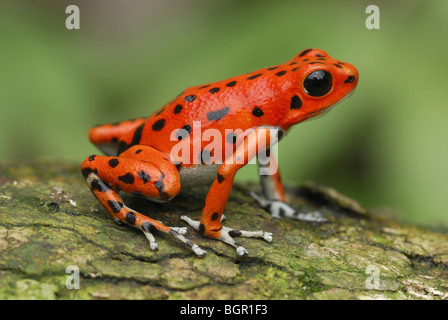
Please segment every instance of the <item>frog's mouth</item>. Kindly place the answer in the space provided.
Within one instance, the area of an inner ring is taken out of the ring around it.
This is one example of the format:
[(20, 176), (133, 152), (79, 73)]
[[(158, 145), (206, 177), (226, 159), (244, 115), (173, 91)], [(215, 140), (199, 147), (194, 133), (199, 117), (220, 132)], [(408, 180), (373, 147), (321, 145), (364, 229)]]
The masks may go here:
[(316, 111), (310, 113), (310, 116), (321, 115), (319, 114), (327, 113), (333, 108), (340, 103), (346, 99), (353, 94), (355, 90), (353, 90), (351, 91), (338, 101), (332, 105)]

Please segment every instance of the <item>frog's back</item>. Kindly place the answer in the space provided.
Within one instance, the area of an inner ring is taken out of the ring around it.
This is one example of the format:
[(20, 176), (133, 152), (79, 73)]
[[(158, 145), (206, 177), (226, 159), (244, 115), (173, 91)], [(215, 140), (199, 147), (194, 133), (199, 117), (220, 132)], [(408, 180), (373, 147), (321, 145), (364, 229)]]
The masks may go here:
[[(222, 134), (223, 141), (236, 142), (236, 138), (233, 134), (227, 138), (225, 131), (243, 131), (260, 126), (273, 126), (278, 125), (289, 109), (280, 104), (277, 99), (281, 98), (278, 93), (294, 85), (292, 81), (286, 77), (284, 81), (279, 81), (280, 76), (276, 76), (273, 69), (266, 68), (248, 74), (235, 77), (214, 83), (188, 88), (177, 97), (161, 108), (145, 121), (141, 137), (140, 144), (153, 146), (162, 151), (168, 153), (172, 146), (193, 133), (193, 128), (200, 126), (201, 134), (206, 130), (213, 129), (218, 131)], [(205, 141), (203, 147), (210, 142)], [(132, 133), (127, 139), (131, 140)]]
[[(343, 85), (347, 82), (346, 77), (351, 71), (350, 66), (332, 58), (322, 50), (308, 49), (303, 51), (286, 63), (216, 82), (188, 88), (120, 139), (118, 154), (135, 144), (151, 146), (169, 155), (175, 145), (181, 140), (186, 140), (188, 144), (200, 139), (201, 151), (210, 143), (210, 139), (201, 139), (206, 130), (212, 129), (221, 135), (223, 154), (226, 144), (238, 144), (242, 139), (242, 135), (228, 134), (229, 130), (241, 132), (261, 126), (275, 127), (287, 131), (289, 127), (314, 115), (314, 109), (320, 108), (324, 109), (341, 99), (337, 90), (332, 90), (336, 94), (328, 94), (323, 98), (317, 99), (304, 93), (303, 84), (304, 78), (314, 70), (325, 68), (334, 73), (333, 78)], [(341, 94), (345, 94), (345, 90), (340, 90)], [(195, 136), (200, 132), (199, 137)]]

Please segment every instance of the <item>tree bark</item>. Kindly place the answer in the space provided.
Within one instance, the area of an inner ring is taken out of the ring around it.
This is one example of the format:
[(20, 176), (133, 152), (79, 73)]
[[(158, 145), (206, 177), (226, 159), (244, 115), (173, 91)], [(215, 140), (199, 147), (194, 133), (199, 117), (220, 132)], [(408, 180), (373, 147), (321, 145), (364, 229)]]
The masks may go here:
[[(264, 230), (274, 233), (272, 244), (258, 239), (237, 239), (250, 252), (248, 257), (238, 258), (233, 248), (220, 242), (202, 237), (190, 227), (187, 237), (207, 251), (206, 257), (202, 259), (196, 257), (189, 248), (168, 235), (155, 233), (160, 249), (155, 252), (150, 250), (148, 242), (142, 233), (125, 225), (117, 225), (93, 197), (82, 178), (78, 164), (42, 160), (32, 162), (0, 164), (0, 299), (448, 299), (448, 235), (446, 230), (434, 230), (399, 222), (386, 210), (367, 210), (355, 201), (340, 194), (333, 189), (313, 183), (286, 188), (288, 202), (301, 213), (320, 211), (328, 221), (322, 224), (284, 219), (276, 220), (258, 206), (248, 194), (248, 190), (259, 191), (259, 185), (235, 184), (225, 211), (225, 225), (245, 230)], [(205, 187), (184, 192), (167, 204), (157, 204), (130, 195), (124, 199), (129, 206), (170, 226), (187, 226), (179, 218), (183, 213), (198, 220), (207, 190)], [(72, 270), (79, 270), (79, 289), (74, 288), (76, 273)]]

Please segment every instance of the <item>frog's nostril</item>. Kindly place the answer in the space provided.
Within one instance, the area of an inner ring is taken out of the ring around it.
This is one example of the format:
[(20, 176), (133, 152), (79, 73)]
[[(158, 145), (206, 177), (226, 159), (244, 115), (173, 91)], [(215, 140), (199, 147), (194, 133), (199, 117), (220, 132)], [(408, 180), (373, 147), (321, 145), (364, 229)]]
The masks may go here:
[(355, 81), (356, 77), (352, 75), (351, 75), (349, 76), (348, 76), (346, 80), (345, 79), (344, 83), (353, 83)]

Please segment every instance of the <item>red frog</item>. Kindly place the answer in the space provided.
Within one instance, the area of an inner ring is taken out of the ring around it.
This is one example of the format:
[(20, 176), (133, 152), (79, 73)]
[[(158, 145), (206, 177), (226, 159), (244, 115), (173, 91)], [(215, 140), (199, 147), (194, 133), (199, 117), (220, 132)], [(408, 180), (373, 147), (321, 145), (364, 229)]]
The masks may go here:
[[(190, 87), (149, 117), (93, 127), (89, 133), (90, 140), (107, 155), (91, 155), (82, 163), (81, 170), (89, 187), (97, 199), (116, 221), (124, 222), (141, 230), (149, 241), (151, 250), (159, 249), (153, 234), (155, 230), (165, 232), (189, 246), (197, 256), (205, 256), (205, 251), (186, 237), (187, 228), (169, 227), (126, 206), (119, 194), (120, 191), (141, 195), (158, 202), (166, 202), (175, 197), (182, 189), (207, 184), (211, 186), (206, 198), (200, 222), (185, 216), (180, 217), (202, 235), (222, 241), (236, 248), (237, 255), (247, 255), (247, 250), (235, 241), (235, 237), (260, 237), (268, 242), (272, 242), (272, 234), (264, 231), (247, 231), (230, 228), (222, 225), (223, 215), (235, 175), (239, 169), (256, 157), (260, 170), (277, 162), (273, 152), (269, 152), (271, 146), (284, 137), (292, 126), (327, 111), (352, 93), (358, 83), (358, 72), (352, 65), (330, 57), (326, 52), (318, 49), (305, 49), (288, 62), (224, 80), (199, 86)], [(253, 194), (258, 203), (275, 217), (306, 218), (285, 203), (284, 189), (277, 169), (272, 174), (260, 175), (264, 198)], [(214, 138), (213, 142), (222, 142), (220, 147), (210, 148), (210, 131)], [(179, 148), (184, 152), (179, 157)]]

